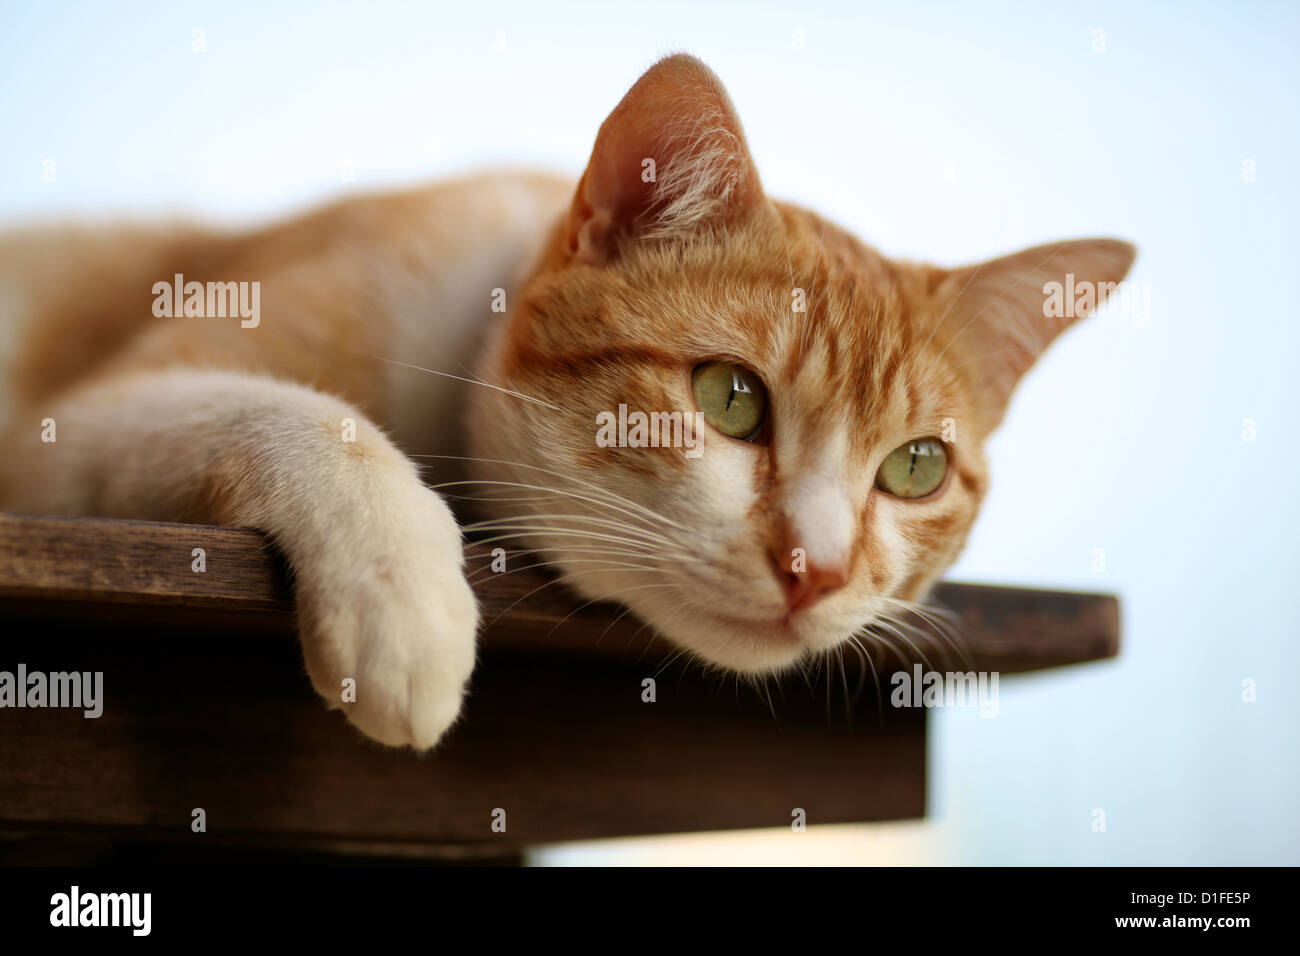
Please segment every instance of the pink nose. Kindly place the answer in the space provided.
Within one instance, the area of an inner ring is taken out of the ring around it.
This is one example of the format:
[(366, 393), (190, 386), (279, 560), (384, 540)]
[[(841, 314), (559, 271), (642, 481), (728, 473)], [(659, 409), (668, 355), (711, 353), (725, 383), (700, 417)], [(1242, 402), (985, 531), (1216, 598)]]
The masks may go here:
[(796, 564), (789, 550), (784, 548), (772, 554), (774, 569), (784, 591), (789, 614), (813, 606), (824, 596), (843, 586), (847, 579), (846, 568), (840, 563), (819, 564), (806, 557), (800, 565), (804, 570), (795, 570)]

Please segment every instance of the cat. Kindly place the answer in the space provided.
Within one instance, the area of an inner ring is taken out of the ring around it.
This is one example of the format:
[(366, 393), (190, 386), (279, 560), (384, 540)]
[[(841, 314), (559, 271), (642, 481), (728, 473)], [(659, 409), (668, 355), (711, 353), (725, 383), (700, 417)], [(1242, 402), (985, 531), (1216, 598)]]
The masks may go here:
[[(652, 65), (603, 122), (581, 180), (525, 172), (488, 172), (410, 192), (348, 199), (286, 223), (235, 234), (186, 225), (146, 228), (25, 228), (0, 237), (4, 460), (0, 467), (0, 506), (10, 511), (243, 525), (266, 532), (292, 565), (303, 659), (316, 691), (369, 737), (390, 746), (432, 749), (457, 719), (474, 665), (479, 615), (450, 501), (477, 498), (489, 517), (474, 529), (516, 556), (536, 555), (585, 598), (621, 600), (656, 631), (703, 662), (747, 674), (776, 672), (843, 644), (866, 626), (922, 599), (962, 549), (989, 482), (984, 443), (1003, 417), (1013, 386), (1053, 339), (1125, 277), (1136, 251), (1111, 238), (1058, 242), (959, 269), (891, 261), (816, 214), (765, 196), (734, 107), (718, 78), (697, 58), (675, 54)], [(1098, 293), (1068, 315), (1044, 309), (1046, 285), (1066, 279)], [(210, 309), (212, 283), (256, 283), (257, 321), (248, 308)], [(663, 424), (659, 442), (645, 443), (645, 421)], [(344, 679), (356, 680), (355, 702), (341, 700)], [(616, 412), (624, 425), (596, 440)]]

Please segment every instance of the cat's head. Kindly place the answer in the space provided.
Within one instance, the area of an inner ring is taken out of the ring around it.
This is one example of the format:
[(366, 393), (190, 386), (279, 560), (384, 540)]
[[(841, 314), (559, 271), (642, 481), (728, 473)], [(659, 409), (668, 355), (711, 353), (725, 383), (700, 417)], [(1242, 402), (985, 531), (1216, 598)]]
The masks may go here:
[(984, 445), (1020, 376), (1074, 316), (1075, 297), (1045, 310), (1047, 282), (1092, 283), (1099, 297), (1126, 274), (1135, 254), (1128, 243), (1101, 239), (1049, 244), (971, 267), (947, 269), (891, 261), (813, 213), (766, 197), (733, 108), (719, 80), (695, 58), (675, 55), (652, 66), (605, 121), (568, 213), (557, 226), (541, 262), (521, 290), (482, 370), (484, 380), (515, 393), (476, 388), (470, 439), (481, 478), (519, 484), (497, 486), (495, 538), (508, 548), (533, 549), (585, 597), (623, 602), (661, 634), (707, 661), (748, 673), (773, 670), (840, 644), (867, 625), (920, 598), (959, 554), (988, 485)]

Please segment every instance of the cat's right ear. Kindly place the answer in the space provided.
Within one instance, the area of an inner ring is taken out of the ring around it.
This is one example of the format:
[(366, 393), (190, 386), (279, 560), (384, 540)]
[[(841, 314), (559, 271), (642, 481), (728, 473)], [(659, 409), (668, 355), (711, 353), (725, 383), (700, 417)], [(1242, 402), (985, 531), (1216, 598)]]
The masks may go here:
[(619, 244), (628, 240), (663, 238), (740, 217), (763, 199), (760, 182), (735, 111), (721, 82), (700, 60), (687, 55), (675, 55), (659, 61), (642, 76), (603, 123), (570, 210), (566, 233), (569, 253), (579, 260), (597, 265), (616, 256)]

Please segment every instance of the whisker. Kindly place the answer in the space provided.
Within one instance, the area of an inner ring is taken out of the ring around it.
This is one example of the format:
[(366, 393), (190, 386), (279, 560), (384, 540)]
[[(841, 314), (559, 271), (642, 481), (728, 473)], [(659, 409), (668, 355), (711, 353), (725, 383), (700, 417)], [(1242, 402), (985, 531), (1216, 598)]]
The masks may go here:
[(909, 646), (927, 667), (932, 670), (933, 666), (923, 652), (903, 633), (898, 629), (896, 621), (888, 617), (882, 617), (874, 623), (886, 629), (893, 635), (897, 637)]
[[(470, 456), (436, 455), (418, 455), (412, 457), (419, 457), (503, 465), (534, 470), (578, 484), (597, 491), (616, 499), (628, 506), (636, 509), (648, 517), (673, 526), (687, 534), (691, 530), (620, 494), (590, 481), (532, 464), (498, 459), (489, 459)], [(564, 489), (548, 489), (558, 491)]]
[(481, 381), (477, 379), (464, 377), (378, 356), (372, 356), (377, 359), (393, 365), (409, 368), (463, 382), (496, 390), (557, 411), (565, 410), (550, 403), (516, 391)]
[[(548, 534), (558, 537), (574, 537), (619, 543), (633, 548), (637, 542), (635, 540), (604, 533), (582, 529), (564, 529), (542, 526), (525, 526), (525, 527), (513, 529), (505, 533), (482, 539), (473, 539), (474, 544), (483, 545), (525, 536), (535, 536), (539, 534)], [(644, 552), (648, 557), (650, 552)]]
[[(876, 669), (868, 648), (864, 645), (857, 634), (850, 637), (850, 646), (854, 648), (866, 662), (872, 677), (872, 682), (875, 692), (878, 714), (878, 720), (883, 723), (883, 692)], [(866, 675), (864, 671), (860, 673), (861, 677), (858, 693), (860, 694)]]
[(974, 668), (974, 662), (965, 643), (965, 639), (956, 628), (960, 621), (960, 617), (948, 609), (932, 606), (928, 606), (894, 598), (881, 597), (877, 599), (900, 607), (922, 619), (933, 629), (933, 636), (943, 640), (955, 651), (959, 658), (967, 668)]
[[(669, 573), (664, 569), (600, 559), (577, 559), (565, 558), (565, 564), (596, 564), (603, 568), (627, 570), (636, 570), (648, 572)], [(484, 581), (497, 577), (503, 577), (521, 571), (556, 566), (558, 562), (545, 561), (501, 572), (486, 571), (486, 573), (480, 572), (477, 576), (467, 579), (471, 587)]]
[[(640, 522), (644, 522), (644, 517), (613, 504), (562, 489), (551, 489), (547, 487), (495, 480), (463, 480), (446, 482), (439, 485), (431, 486), (434, 490), (466, 484), (499, 485), (552, 492), (561, 495), (618, 511)], [(639, 529), (652, 534), (652, 528), (641, 523), (627, 526)], [(594, 516), (583, 516), (566, 514), (559, 517), (583, 517), (594, 518)], [(510, 499), (483, 499), (489, 501)]]
[(565, 616), (555, 623), (547, 633), (548, 637), (562, 624), (574, 614), (593, 604), (608, 601), (618, 595), (640, 590), (653, 589), (662, 590), (671, 588), (671, 584), (656, 583), (636, 586), (617, 590), (601, 597), (591, 599), (571, 609)]
[(532, 514), (486, 520), (463, 525), (461, 531), (468, 533), (480, 530), (496, 530), (512, 526), (519, 521), (539, 521), (566, 520), (591, 522), (607, 528), (622, 530), (641, 539), (671, 546), (673, 542), (665, 536), (614, 519), (585, 515), (560, 513), (558, 514)]

